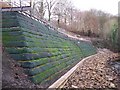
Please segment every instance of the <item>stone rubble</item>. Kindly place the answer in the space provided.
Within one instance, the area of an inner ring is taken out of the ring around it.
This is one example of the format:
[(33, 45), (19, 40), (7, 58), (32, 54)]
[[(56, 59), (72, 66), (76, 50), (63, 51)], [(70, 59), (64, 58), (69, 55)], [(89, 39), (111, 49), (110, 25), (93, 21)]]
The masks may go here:
[(97, 55), (96, 55), (91, 58), (89, 58), (83, 62), (83, 64), (77, 68), (77, 69), (69, 78), (67, 82), (64, 87), (65, 88), (75, 88), (72, 86), (75, 86), (79, 88), (119, 88), (120, 90), (119, 85), (120, 77), (117, 76), (119, 75), (115, 73), (115, 72), (109, 64), (108, 62), (112, 60), (117, 57), (118, 57), (118, 54), (116, 53), (114, 53), (106, 49), (100, 50), (99, 50)]

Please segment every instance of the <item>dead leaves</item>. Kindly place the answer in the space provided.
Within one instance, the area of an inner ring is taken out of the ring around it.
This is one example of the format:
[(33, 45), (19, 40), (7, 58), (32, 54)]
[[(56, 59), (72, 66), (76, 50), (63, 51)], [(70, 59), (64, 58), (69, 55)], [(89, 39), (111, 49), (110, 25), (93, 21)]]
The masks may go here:
[(114, 88), (117, 86), (114, 84), (114, 80), (118, 77), (117, 76), (112, 69), (108, 67), (106, 63), (112, 58), (117, 57), (117, 55), (106, 49), (105, 48), (102, 52), (102, 50), (95, 56), (91, 58), (90, 58), (83, 63), (83, 65), (78, 68), (77, 69), (69, 79), (65, 86), (66, 87), (70, 88), (74, 88), (74, 85), (76, 89), (76, 87), (83, 88)]

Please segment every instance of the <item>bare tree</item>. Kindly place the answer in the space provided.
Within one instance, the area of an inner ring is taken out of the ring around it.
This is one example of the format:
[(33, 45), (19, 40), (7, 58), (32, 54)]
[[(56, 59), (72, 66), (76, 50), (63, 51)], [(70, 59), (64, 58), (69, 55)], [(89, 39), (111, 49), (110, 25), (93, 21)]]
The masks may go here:
[(40, 0), (38, 1), (34, 1), (32, 7), (32, 12), (31, 10), (32, 15), (33, 15), (40, 19), (43, 19), (46, 11), (46, 4), (44, 0)]
[[(73, 12), (73, 6), (70, 0), (59, 0), (56, 4), (53, 10), (53, 16), (54, 14), (57, 18), (57, 22), (59, 27), (60, 25), (60, 21), (61, 23), (61, 24), (65, 26), (65, 28), (67, 24), (68, 25), (73, 24), (71, 23), (73, 20), (73, 14), (72, 16)], [(63, 24), (63, 23), (64, 23), (65, 24)]]
[(102, 38), (104, 34), (104, 24), (110, 19), (110, 15), (107, 13), (102, 12), (104, 11), (97, 11), (97, 15), (99, 22), (99, 27), (101, 35)]
[(97, 17), (95, 13), (96, 12), (90, 11), (89, 11), (85, 12), (84, 22), (85, 24), (85, 31), (86, 29), (88, 33), (91, 32), (93, 34), (97, 34), (95, 35), (99, 34), (99, 30), (98, 32), (99, 28), (99, 22)]
[(51, 20), (52, 10), (54, 6), (58, 0), (46, 0), (46, 2), (48, 13), (48, 21), (50, 21)]
[(60, 0), (60, 1), (56, 3), (55, 7), (53, 9), (53, 15), (57, 16), (57, 23), (59, 28), (60, 20), (62, 20), (63, 16), (64, 16), (64, 12), (66, 8), (65, 6), (66, 4), (66, 0), (61, 0), (63, 1)]

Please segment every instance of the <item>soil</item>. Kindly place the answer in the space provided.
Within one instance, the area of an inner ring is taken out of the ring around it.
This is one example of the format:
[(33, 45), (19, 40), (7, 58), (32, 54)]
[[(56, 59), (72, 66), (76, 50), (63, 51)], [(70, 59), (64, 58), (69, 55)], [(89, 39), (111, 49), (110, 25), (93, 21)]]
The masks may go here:
[(38, 85), (36, 85), (29, 80), (27, 76), (24, 72), (24, 70), (20, 65), (19, 63), (12, 59), (11, 58), (6, 52), (3, 52), (2, 55), (2, 88), (6, 89), (7, 87), (7, 89), (12, 88), (44, 88), (42, 86)]

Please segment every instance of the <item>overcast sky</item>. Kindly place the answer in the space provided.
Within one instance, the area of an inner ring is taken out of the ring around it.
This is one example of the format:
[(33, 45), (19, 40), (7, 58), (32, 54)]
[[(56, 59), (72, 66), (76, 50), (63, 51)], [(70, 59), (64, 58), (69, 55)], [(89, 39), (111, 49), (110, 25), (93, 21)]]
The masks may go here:
[(81, 11), (84, 10), (95, 9), (104, 11), (110, 13), (114, 15), (118, 14), (118, 3), (120, 0), (72, 0), (73, 3), (75, 7), (81, 10)]
[[(82, 11), (85, 10), (95, 9), (104, 11), (110, 13), (114, 15), (117, 15), (118, 13), (118, 3), (120, 0), (71, 0), (74, 6)], [(17, 1), (18, 3), (19, 0), (10, 0), (12, 1)], [(22, 0), (25, 1), (31, 1), (29, 0)], [(9, 0), (7, 0), (9, 1), (11, 1)], [(38, 1), (40, 0), (36, 0)]]

